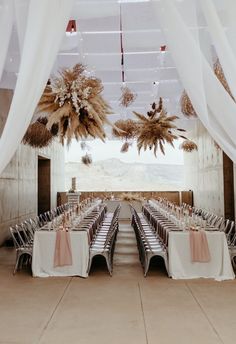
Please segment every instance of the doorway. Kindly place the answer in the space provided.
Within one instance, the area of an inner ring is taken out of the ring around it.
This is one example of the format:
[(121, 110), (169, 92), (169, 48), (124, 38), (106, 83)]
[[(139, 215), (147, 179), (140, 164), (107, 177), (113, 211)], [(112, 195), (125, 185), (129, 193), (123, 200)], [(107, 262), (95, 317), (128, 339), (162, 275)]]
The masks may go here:
[(51, 206), (51, 160), (40, 156), (38, 156), (38, 215), (45, 212), (46, 211), (50, 210)]
[(226, 219), (229, 219), (234, 221), (235, 216), (234, 199), (234, 171), (233, 162), (223, 151), (223, 169), (224, 189), (224, 215)]

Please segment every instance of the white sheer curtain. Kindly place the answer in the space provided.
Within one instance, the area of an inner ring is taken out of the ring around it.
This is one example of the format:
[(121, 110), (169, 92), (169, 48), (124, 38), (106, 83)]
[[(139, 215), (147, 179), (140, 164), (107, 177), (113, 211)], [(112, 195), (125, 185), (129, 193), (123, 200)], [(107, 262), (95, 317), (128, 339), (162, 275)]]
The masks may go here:
[(30, 0), (14, 0), (15, 8), (15, 14), (17, 31), (19, 43), (20, 51), (22, 54), (23, 48), (24, 40), (27, 22), (26, 19), (28, 15), (29, 1)]
[(236, 56), (236, 22), (235, 18), (236, 8), (236, 1), (234, 0), (224, 0), (223, 4), (224, 4), (225, 21), (228, 29), (226, 33), (230, 43), (230, 45), (233, 51), (235, 56)]
[[(182, 83), (187, 92), (200, 119), (213, 137), (226, 153), (230, 156), (232, 160), (236, 162), (236, 138), (235, 134), (236, 124), (235, 116), (236, 112), (236, 105), (215, 76), (212, 69), (200, 48), (199, 40), (196, 35), (193, 36), (192, 31), (184, 22), (175, 4), (172, 0), (162, 0), (159, 2), (153, 2), (158, 18), (161, 23), (163, 29), (174, 61)], [(196, 22), (195, 30), (198, 28)]]
[(0, 41), (1, 45), (0, 52), (0, 81), (2, 74), (3, 70), (8, 49), (10, 39), (12, 30), (13, 22), (13, 4), (12, 0), (0, 0)]
[(222, 67), (231, 91), (236, 100), (236, 58), (226, 34), (225, 28), (222, 24), (218, 15), (216, 7), (212, 0), (200, 0), (201, 7), (205, 17), (211, 37)]
[(29, 7), (28, 18), (18, 78), (11, 106), (2, 136), (0, 142), (0, 175), (10, 161), (19, 145), (26, 130), (30, 122), (38, 102), (43, 91), (49, 76), (68, 22), (71, 10), (74, 0), (31, 0)]

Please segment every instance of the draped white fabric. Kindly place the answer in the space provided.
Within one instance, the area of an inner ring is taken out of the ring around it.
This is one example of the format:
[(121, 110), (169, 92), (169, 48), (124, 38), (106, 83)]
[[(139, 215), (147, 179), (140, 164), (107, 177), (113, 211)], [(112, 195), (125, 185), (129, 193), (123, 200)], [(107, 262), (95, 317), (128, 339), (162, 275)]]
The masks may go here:
[(1, 0), (0, 3), (0, 40), (1, 44), (0, 57), (0, 80), (2, 75), (2, 74), (6, 57), (7, 53), (13, 25), (13, 4), (12, 0)]
[(236, 8), (236, 4), (235, 0), (224, 0), (224, 2), (225, 8), (224, 6), (225, 19), (227, 27), (227, 31), (226, 33), (235, 57), (236, 57), (236, 23), (235, 18)]
[(28, 15), (29, 1), (30, 0), (14, 0), (15, 8), (15, 12), (17, 31), (19, 43), (20, 51), (22, 54), (23, 48), (24, 40), (27, 22), (26, 19)]
[[(171, 0), (162, 0), (158, 3), (154, 3), (155, 10), (164, 32), (170, 50), (181, 80), (199, 117), (212, 136), (233, 161), (236, 162), (236, 139), (235, 134), (236, 122), (235, 117), (236, 109), (236, 105), (232, 99), (225, 90), (216, 77), (211, 67), (200, 48), (199, 40), (196, 34), (194, 35), (184, 21), (176, 7), (175, 3)], [(197, 28), (197, 23), (195, 17), (195, 31)]]
[(228, 83), (232, 93), (236, 100), (236, 57), (232, 49), (224, 28), (218, 16), (216, 8), (214, 3), (210, 0), (206, 1), (207, 0), (200, 0), (201, 7), (208, 25), (208, 29), (210, 33), (218, 56)]
[(36, 107), (47, 81), (55, 59), (67, 25), (74, 0), (30, 0), (27, 24), (18, 78), (11, 106), (3, 133), (0, 142), (0, 174), (8, 164), (17, 149), (30, 122)]

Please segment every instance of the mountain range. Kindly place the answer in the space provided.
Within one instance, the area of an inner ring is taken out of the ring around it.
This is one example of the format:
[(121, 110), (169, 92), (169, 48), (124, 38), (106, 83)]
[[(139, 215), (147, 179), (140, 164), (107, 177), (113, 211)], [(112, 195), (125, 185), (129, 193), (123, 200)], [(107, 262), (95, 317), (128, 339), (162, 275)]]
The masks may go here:
[(184, 165), (155, 164), (133, 163), (121, 162), (123, 161), (113, 158), (108, 160), (96, 161), (89, 166), (85, 165), (80, 162), (66, 162), (66, 188), (67, 190), (71, 188), (71, 177), (77, 177), (77, 190), (84, 191), (161, 191), (184, 190)]
[(184, 165), (178, 165), (156, 164), (132, 163), (125, 163), (118, 159), (113, 158), (111, 159), (103, 160), (94, 162), (89, 166), (85, 165), (80, 162), (66, 162), (66, 189), (69, 190), (71, 186), (71, 178), (76, 176), (77, 182), (77, 190), (84, 191), (167, 191), (184, 190)]

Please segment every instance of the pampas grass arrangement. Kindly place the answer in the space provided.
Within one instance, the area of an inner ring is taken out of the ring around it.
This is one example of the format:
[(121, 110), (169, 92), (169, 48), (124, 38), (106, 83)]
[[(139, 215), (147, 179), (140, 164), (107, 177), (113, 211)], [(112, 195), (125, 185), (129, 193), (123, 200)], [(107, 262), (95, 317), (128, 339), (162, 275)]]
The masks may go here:
[(87, 165), (88, 167), (91, 163), (92, 165), (92, 159), (91, 155), (88, 155), (87, 153), (83, 156), (82, 156), (81, 160), (83, 164)]
[(191, 152), (195, 150), (197, 151), (198, 149), (197, 144), (190, 140), (186, 140), (184, 141), (183, 141), (179, 148), (185, 151), (186, 152)]
[(214, 140), (214, 145), (217, 150), (220, 150), (221, 148), (217, 142), (215, 141)]
[(122, 193), (120, 199), (121, 197), (121, 200), (130, 202), (131, 201), (142, 201), (140, 202), (144, 201), (144, 197), (143, 197), (139, 194), (135, 194), (128, 192), (126, 193)]
[(121, 89), (122, 93), (120, 99), (120, 105), (124, 107), (128, 107), (129, 106), (133, 103), (136, 98), (136, 94), (135, 94), (127, 87), (122, 87)]
[(139, 153), (142, 148), (146, 151), (149, 147), (150, 151), (152, 148), (156, 157), (158, 147), (163, 154), (165, 154), (164, 147), (165, 143), (169, 143), (174, 147), (173, 142), (180, 137), (185, 139), (187, 138), (183, 136), (178, 132), (185, 132), (185, 130), (177, 127), (174, 123), (174, 121), (179, 118), (176, 116), (168, 116), (166, 111), (162, 105), (162, 99), (160, 98), (158, 107), (156, 103), (152, 103), (152, 110), (147, 113), (147, 117), (134, 111), (135, 116), (140, 120), (137, 123), (137, 145)]
[(189, 118), (192, 117), (197, 117), (197, 114), (194, 109), (190, 99), (187, 94), (184, 90), (180, 100), (181, 110), (184, 115)]
[(228, 84), (226, 79), (221, 65), (219, 60), (218, 58), (214, 64), (214, 71), (216, 76), (223, 86), (228, 93), (234, 101), (236, 101), (235, 100), (231, 92)]
[(137, 129), (137, 124), (134, 120), (128, 119), (126, 120), (119, 120), (115, 122), (113, 127), (112, 132), (113, 136), (121, 139), (125, 139), (126, 140), (135, 138)]
[(125, 153), (128, 152), (129, 148), (131, 145), (132, 144), (126, 141), (122, 146), (120, 151), (121, 153)]
[(78, 140), (89, 137), (104, 139), (105, 137), (104, 124), (109, 122), (106, 116), (112, 112), (109, 106), (101, 96), (103, 89), (102, 83), (99, 79), (92, 77), (87, 77), (84, 72), (86, 68), (81, 64), (77, 64), (71, 69), (63, 69), (58, 77), (52, 78), (46, 87), (37, 107), (37, 113), (46, 113), (48, 117), (47, 127), (50, 131), (54, 124), (58, 125), (58, 133), (61, 143), (64, 144), (65, 139), (69, 145), (73, 137)]
[(82, 141), (80, 144), (81, 149), (84, 150), (90, 150), (91, 148), (86, 142)]
[[(187, 94), (185, 90), (182, 95), (180, 100), (181, 110), (184, 115), (189, 118), (192, 117), (197, 117), (197, 114), (194, 109), (190, 99)], [(226, 79), (221, 65), (219, 60), (218, 58), (214, 64), (214, 72), (216, 76), (233, 100), (235, 100), (232, 94)]]
[(46, 126), (47, 124), (47, 118), (43, 117), (45, 118), (40, 118), (34, 123), (30, 124), (22, 140), (22, 144), (28, 145), (34, 148), (41, 148), (49, 146), (52, 142), (53, 141), (53, 137), (52, 133), (48, 130)]

